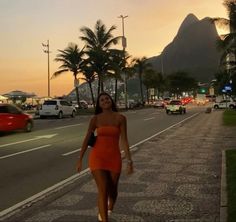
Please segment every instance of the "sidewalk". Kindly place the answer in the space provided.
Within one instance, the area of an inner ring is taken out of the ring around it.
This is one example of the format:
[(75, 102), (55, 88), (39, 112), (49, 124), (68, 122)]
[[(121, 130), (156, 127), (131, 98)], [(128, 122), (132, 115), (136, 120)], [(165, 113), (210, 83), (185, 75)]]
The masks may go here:
[[(203, 112), (194, 118), (183, 123), (140, 145), (137, 150), (133, 155), (135, 171), (134, 175), (128, 176), (122, 173), (120, 182), (118, 199), (113, 213), (109, 221), (116, 222), (218, 222), (220, 217), (221, 163), (221, 151), (225, 149), (232, 148), (236, 143), (236, 139), (233, 135), (232, 129), (222, 126), (222, 111), (214, 111), (208, 114)], [(88, 175), (79, 180), (68, 189), (56, 197), (48, 198), (22, 215), (21, 214), (9, 221), (20, 222), (93, 222), (97, 221), (96, 194), (96, 187), (89, 173)]]

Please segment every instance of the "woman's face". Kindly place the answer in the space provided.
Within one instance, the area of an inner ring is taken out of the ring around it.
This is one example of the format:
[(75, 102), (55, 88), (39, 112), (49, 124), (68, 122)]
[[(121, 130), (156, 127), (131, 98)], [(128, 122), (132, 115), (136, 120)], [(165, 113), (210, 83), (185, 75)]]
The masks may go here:
[(112, 106), (112, 102), (109, 96), (107, 95), (101, 95), (99, 99), (99, 106), (103, 109), (110, 109)]

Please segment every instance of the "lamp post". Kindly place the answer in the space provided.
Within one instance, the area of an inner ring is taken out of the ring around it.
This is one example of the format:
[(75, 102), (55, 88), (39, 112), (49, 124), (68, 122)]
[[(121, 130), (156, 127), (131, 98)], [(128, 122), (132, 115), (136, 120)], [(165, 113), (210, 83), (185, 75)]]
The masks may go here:
[(43, 52), (48, 54), (48, 97), (50, 97), (50, 66), (49, 57), (49, 53), (51, 53), (49, 50), (49, 40), (47, 40), (47, 44), (42, 43), (43, 48), (44, 46)]
[[(124, 19), (128, 17), (127, 15), (125, 16), (121, 15), (117, 18), (121, 18), (122, 20), (122, 44), (124, 55), (124, 61), (125, 59), (125, 49), (127, 45), (127, 43), (124, 32)], [(125, 106), (126, 110), (128, 108), (127, 105), (127, 82), (126, 75), (124, 72), (124, 84), (125, 82), (124, 86), (125, 102)]]

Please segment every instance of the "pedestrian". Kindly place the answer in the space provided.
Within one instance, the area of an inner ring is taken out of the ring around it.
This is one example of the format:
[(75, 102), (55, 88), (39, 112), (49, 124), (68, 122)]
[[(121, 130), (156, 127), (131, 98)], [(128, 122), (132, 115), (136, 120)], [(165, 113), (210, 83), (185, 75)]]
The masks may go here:
[(88, 130), (83, 142), (77, 167), (78, 172), (80, 172), (82, 168), (82, 160), (85, 152), (88, 146), (87, 144), (92, 133), (96, 130), (97, 136), (96, 141), (89, 155), (89, 167), (97, 186), (98, 194), (98, 221), (108, 222), (108, 215), (111, 214), (118, 195), (118, 184), (122, 165), (119, 143), (124, 150), (127, 161), (127, 174), (131, 174), (133, 171), (133, 163), (131, 157), (127, 135), (127, 121), (125, 116), (119, 113), (113, 100), (109, 94), (105, 92), (99, 94), (96, 102), (95, 115), (91, 119), (89, 125)]

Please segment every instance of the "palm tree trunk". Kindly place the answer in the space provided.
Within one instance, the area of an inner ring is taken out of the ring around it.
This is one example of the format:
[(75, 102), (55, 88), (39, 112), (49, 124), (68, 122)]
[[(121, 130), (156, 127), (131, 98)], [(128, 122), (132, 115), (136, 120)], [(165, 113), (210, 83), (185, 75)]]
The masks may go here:
[(98, 75), (98, 80), (97, 93), (97, 97), (100, 93), (100, 77)]
[(79, 93), (78, 86), (76, 86), (75, 89), (77, 102), (79, 108), (81, 108), (80, 103)]
[(146, 86), (146, 91), (147, 101), (149, 105), (149, 90)]
[(87, 82), (89, 83), (89, 86), (91, 94), (93, 106), (95, 109), (95, 101), (93, 93), (92, 86), (91, 82)]
[(104, 92), (104, 83), (102, 79), (101, 82), (101, 92)]
[(118, 81), (119, 80), (115, 79), (115, 92), (114, 99), (115, 105), (117, 102), (117, 87)]

